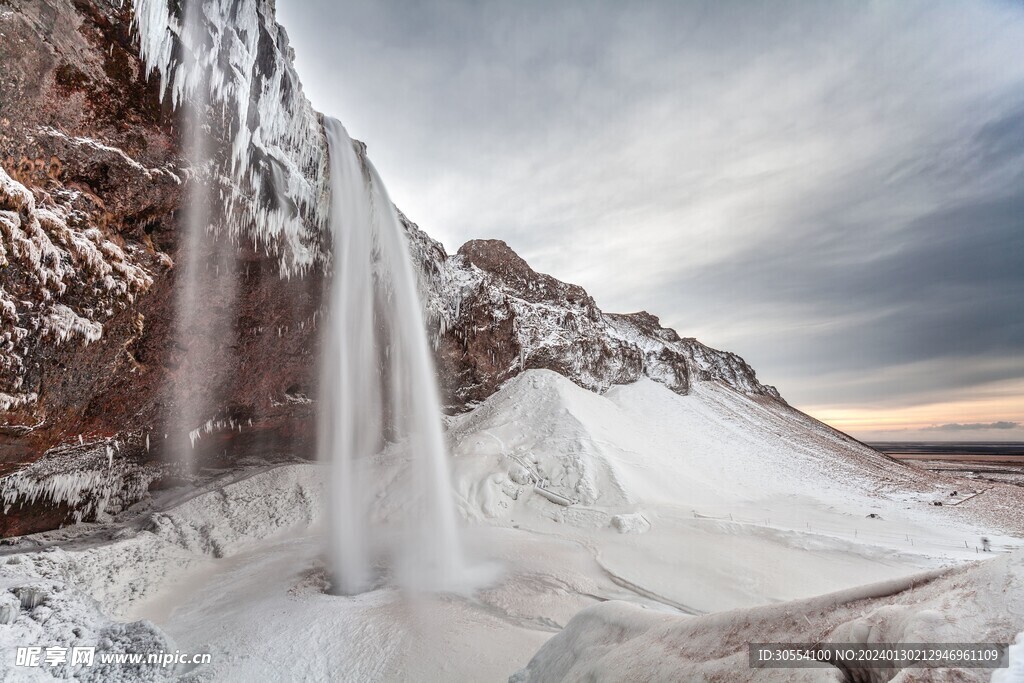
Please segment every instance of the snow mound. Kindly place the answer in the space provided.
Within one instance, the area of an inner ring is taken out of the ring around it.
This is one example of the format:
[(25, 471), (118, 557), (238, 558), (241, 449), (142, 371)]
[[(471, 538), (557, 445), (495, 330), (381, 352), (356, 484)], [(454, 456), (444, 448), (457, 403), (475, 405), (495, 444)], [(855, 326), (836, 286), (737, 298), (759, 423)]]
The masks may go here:
[[(111, 524), (112, 532), (97, 532), (95, 540), (80, 540), (69, 544), (58, 539), (42, 551), (10, 554), (5, 565), (0, 558), (0, 577), (20, 576), (32, 579), (60, 580), (76, 586), (103, 603), (105, 611), (116, 616), (126, 614), (133, 604), (158, 592), (164, 582), (181, 571), (209, 559), (232, 555), (263, 539), (314, 524), (324, 508), (322, 467), (314, 464), (295, 464), (239, 475), (130, 524), (122, 521)], [(46, 534), (33, 538), (38, 543), (48, 543)]]
[[(613, 466), (615, 446), (608, 443), (613, 429), (624, 430), (618, 411), (603, 397), (581, 388), (554, 372), (534, 369), (516, 377), (482, 405), (459, 421), (453, 430), (456, 491), (468, 505), (471, 516), (478, 511), (489, 517), (498, 516), (529, 487), (516, 483), (508, 474), (520, 481), (547, 482), (547, 488), (570, 499), (578, 499), (582, 504), (627, 505), (629, 499)], [(611, 427), (607, 433), (600, 426)]]
[[(839, 669), (754, 669), (747, 664), (749, 642), (861, 643), (952, 642), (1011, 642), (1024, 625), (1024, 552), (1018, 552), (960, 569), (937, 572), (860, 587), (810, 599), (693, 617), (651, 611), (623, 602), (609, 601), (581, 611), (561, 632), (543, 646), (526, 667), (510, 678), (517, 683), (563, 680), (619, 680), (846, 681)], [(981, 669), (957, 669), (953, 678), (926, 669), (871, 670), (878, 680), (910, 681), (914, 680), (1013, 681), (1024, 665), (1019, 644), (1011, 650), (1010, 668), (996, 671)]]
[(324, 500), (325, 492), (321, 466), (310, 464), (278, 467), (233, 482), (208, 493), (194, 497), (166, 512), (153, 514), (151, 531), (165, 541), (195, 553), (221, 557), (233, 554), (261, 539), (292, 529), (311, 526), (319, 520), (326, 507)]
[(452, 433), (456, 487), (469, 517), (501, 517), (529, 497), (530, 484), (545, 482), (547, 488), (583, 505), (614, 509), (653, 503), (717, 510), (728, 504), (799, 493), (831, 504), (840, 496), (864, 497), (917, 483), (900, 465), (773, 399), (748, 396), (717, 382), (696, 382), (685, 397), (648, 378), (612, 388), (604, 396), (587, 391), (555, 372), (531, 369), (510, 380), (494, 395), (470, 413), (456, 420)]
[(642, 513), (629, 513), (613, 516), (611, 520), (611, 525), (620, 533), (634, 533), (639, 534), (647, 532), (651, 529), (651, 525), (648, 519)]

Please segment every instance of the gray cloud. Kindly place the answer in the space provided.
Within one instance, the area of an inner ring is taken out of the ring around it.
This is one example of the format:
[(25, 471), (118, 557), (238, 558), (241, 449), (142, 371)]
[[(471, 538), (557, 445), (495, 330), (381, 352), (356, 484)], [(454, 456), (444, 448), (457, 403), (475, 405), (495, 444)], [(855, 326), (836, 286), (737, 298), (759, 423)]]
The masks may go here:
[(1002, 421), (988, 423), (952, 423), (923, 428), (923, 431), (945, 431), (950, 432), (969, 431), (992, 430), (1008, 430), (1015, 429), (1020, 426), (1018, 422)]
[(538, 269), (585, 286), (606, 310), (652, 310), (682, 333), (742, 354), (795, 405), (903, 406), (981, 394), (994, 384), (1024, 376), (1024, 112), (1024, 7), (1008, 2), (946, 3), (737, 3), (619, 2), (588, 0), (502, 2), (277, 0), (292, 37), (305, 85), (318, 107), (342, 119), (353, 134), (365, 140), (397, 203), (452, 250), (470, 237), (504, 238)]

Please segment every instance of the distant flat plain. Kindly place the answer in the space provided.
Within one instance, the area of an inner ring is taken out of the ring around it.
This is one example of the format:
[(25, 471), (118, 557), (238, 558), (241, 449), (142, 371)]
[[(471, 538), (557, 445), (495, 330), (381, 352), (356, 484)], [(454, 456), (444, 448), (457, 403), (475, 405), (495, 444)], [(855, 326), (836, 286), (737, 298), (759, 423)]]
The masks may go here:
[(968, 461), (989, 463), (1016, 464), (1024, 466), (1024, 443), (1020, 442), (876, 442), (868, 445), (894, 458), (902, 460), (931, 460)]
[(911, 462), (916, 466), (935, 472), (957, 473), (976, 479), (1010, 483), (1024, 486), (1024, 443), (1020, 442), (876, 442), (868, 445), (897, 460)]

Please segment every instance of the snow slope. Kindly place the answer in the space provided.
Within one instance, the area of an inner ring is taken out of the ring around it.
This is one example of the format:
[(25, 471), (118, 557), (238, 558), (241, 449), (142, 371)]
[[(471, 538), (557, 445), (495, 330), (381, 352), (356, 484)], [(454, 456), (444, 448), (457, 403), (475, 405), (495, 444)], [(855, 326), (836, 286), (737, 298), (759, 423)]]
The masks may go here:
[[(1001, 550), (1021, 543), (984, 522), (965, 505), (932, 506), (933, 500), (961, 501), (972, 482), (941, 480), (909, 469), (778, 402), (744, 395), (716, 382), (697, 382), (684, 397), (647, 378), (597, 396), (550, 371), (529, 371), (511, 381), (476, 410), (456, 420), (452, 428), (455, 486), (466, 517), (574, 539), (590, 547), (604, 570), (644, 594), (688, 612), (701, 613), (800, 598), (978, 558), (981, 536), (988, 536)], [(554, 504), (535, 487), (538, 480), (547, 481), (547, 490), (578, 503), (565, 507)]]
[[(780, 405), (761, 403), (714, 382), (696, 383), (684, 397), (645, 377), (630, 385), (612, 387), (604, 396), (583, 390), (554, 372), (533, 369), (519, 376), (457, 426), (457, 456), (475, 457), (487, 453), (501, 459), (524, 460), (557, 488), (587, 504), (610, 506), (659, 502), (703, 508), (804, 492), (821, 500), (832, 501), (837, 488), (846, 491), (871, 491), (897, 480), (902, 466), (825, 428), (811, 432)], [(884, 466), (891, 467), (897, 475), (886, 474)]]
[(556, 373), (533, 369), (509, 381), (500, 391), (471, 413), (455, 419), (452, 431), (457, 485), (467, 516), (502, 517), (521, 505), (518, 470), (527, 470), (536, 478), (548, 479), (551, 488), (589, 508), (613, 509), (644, 505), (669, 506), (700, 515), (738, 519), (744, 510), (783, 509), (786, 500), (798, 497), (810, 504), (842, 508), (863, 517), (874, 512), (883, 518), (870, 523), (882, 527), (888, 519), (966, 520), (969, 516), (952, 504), (931, 510), (934, 499), (956, 504), (969, 496), (962, 480), (942, 479), (901, 464), (773, 399), (742, 394), (719, 382), (696, 382), (684, 397), (647, 378), (613, 388), (601, 395), (586, 391)]

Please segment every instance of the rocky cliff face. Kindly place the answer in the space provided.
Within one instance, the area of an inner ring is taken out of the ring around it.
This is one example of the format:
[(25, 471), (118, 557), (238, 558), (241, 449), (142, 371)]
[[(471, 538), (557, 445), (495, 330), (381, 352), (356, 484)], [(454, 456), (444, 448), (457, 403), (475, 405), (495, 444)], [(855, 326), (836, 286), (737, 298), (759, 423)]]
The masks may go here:
[(440, 374), (446, 383), (445, 400), (450, 411), (461, 411), (490, 396), (506, 381), (526, 369), (548, 369), (560, 373), (585, 388), (601, 392), (615, 384), (625, 384), (647, 376), (684, 395), (693, 381), (719, 380), (741, 392), (782, 400), (775, 388), (759, 383), (754, 370), (735, 354), (712, 349), (691, 338), (681, 338), (675, 331), (661, 326), (658, 318), (646, 312), (623, 314), (604, 314), (584, 289), (535, 271), (502, 240), (474, 240), (462, 246), (454, 256), (447, 256), (443, 248), (407, 221), (413, 252), (424, 275), (427, 306), (433, 326)]
[[(273, 4), (254, 5), (249, 21), (266, 24), (264, 30), (221, 34), (216, 44), (235, 51), (246, 38), (251, 79), (264, 85), (245, 94), (256, 110), (290, 111), (265, 128), (289, 126), (290, 140), (269, 136), (246, 139), (235, 112), (213, 131), (223, 152), (209, 167), (192, 168), (185, 157), (186, 135), (161, 80), (175, 77), (170, 71), (151, 73), (140, 56), (140, 36), (131, 4), (119, 1), (41, 0), (0, 5), (0, 476), (0, 536), (26, 532), (78, 517), (85, 501), (115, 501), (125, 486), (140, 495), (164, 474), (158, 466), (168, 414), (216, 387), (218, 400), (202, 421), (201, 453), (210, 461), (239, 454), (275, 454), (307, 451), (317, 336), (314, 323), (321, 304), (324, 272), (314, 197), (321, 193), (316, 171), (324, 156), (317, 151), (312, 167), (295, 161), (311, 126), (294, 126), (295, 118), (317, 121), (294, 76), (286, 37), (273, 22)], [(175, 284), (180, 275), (181, 219), (198, 178), (219, 189), (216, 198), (232, 206), (236, 219), (217, 239), (229, 242), (233, 268), (225, 275), (212, 257), (198, 268), (197, 287), (204, 294), (199, 316), (225, 316), (231, 339), (175, 334)], [(175, 39), (179, 6), (149, 8), (148, 37), (163, 36), (170, 57), (185, 49)], [(256, 175), (223, 177), (222, 170), (236, 152), (258, 160), (244, 167)], [(222, 100), (208, 99), (207, 107), (241, 98), (238, 83), (221, 83)], [(186, 377), (206, 377), (202, 385), (180, 387)], [(264, 177), (293, 191), (273, 193)], [(204, 367), (188, 367), (200, 357)], [(159, 34), (158, 17), (167, 19)]]
[[(326, 147), (319, 118), (301, 92), (286, 34), (275, 22), (272, 0), (231, 3), (202, 0), (186, 11), (177, 0), (136, 0), (134, 8), (117, 0), (0, 0), (0, 508), (0, 535), (21, 534), (97, 515), (131, 503), (171, 476), (162, 464), (168, 417), (201, 400), (210, 406), (195, 426), (201, 465), (229, 465), (248, 457), (304, 457), (310, 455), (319, 319), (331, 267), (326, 225)], [(779, 399), (740, 358), (680, 337), (648, 313), (603, 314), (583, 289), (535, 272), (502, 241), (470, 241), (453, 256), (405, 218), (413, 256), (421, 271), (425, 303), (450, 412), (468, 409), (524, 369), (549, 368), (596, 392), (646, 375), (684, 394), (693, 381), (717, 379), (747, 394)], [(200, 259), (195, 286), (203, 294), (194, 319), (176, 325), (176, 289), (180, 288), (184, 217), (200, 201), (212, 217), (208, 258)], [(206, 125), (207, 163), (191, 164), (188, 152), (197, 131), (179, 114), (190, 107)]]

